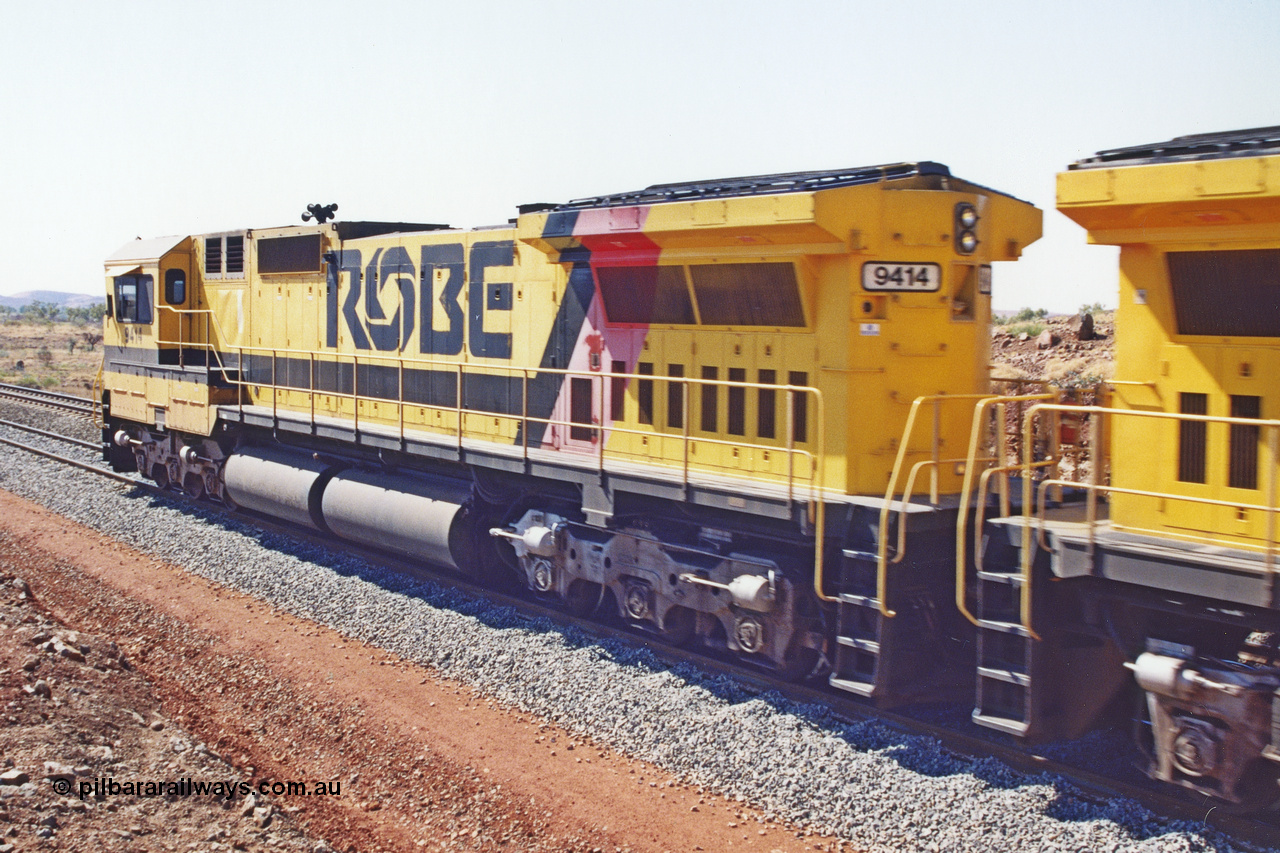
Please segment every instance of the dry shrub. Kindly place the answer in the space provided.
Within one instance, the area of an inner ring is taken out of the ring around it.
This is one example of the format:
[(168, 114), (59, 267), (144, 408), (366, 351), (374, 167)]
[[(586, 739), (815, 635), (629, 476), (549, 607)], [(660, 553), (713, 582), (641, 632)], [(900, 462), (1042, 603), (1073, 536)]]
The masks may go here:
[(1114, 363), (1110, 361), (1098, 361), (1080, 357), (1068, 359), (1050, 358), (1044, 365), (1044, 378), (1049, 382), (1060, 387), (1081, 387), (1094, 385), (1111, 378), (1114, 373)]
[(990, 377), (994, 381), (1009, 380), (1021, 380), (1029, 378), (1029, 374), (1022, 370), (1012, 365), (1006, 364), (995, 364), (991, 366)]

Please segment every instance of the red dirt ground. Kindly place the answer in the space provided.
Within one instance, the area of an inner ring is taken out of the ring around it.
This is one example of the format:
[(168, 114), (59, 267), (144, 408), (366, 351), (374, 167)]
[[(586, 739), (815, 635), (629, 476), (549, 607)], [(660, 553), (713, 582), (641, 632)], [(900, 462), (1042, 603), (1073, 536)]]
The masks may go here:
[[(0, 842), (59, 850), (300, 849), (355, 851), (483, 850), (488, 851), (777, 851), (846, 849), (841, 843), (771, 821), (742, 805), (677, 782), (668, 773), (578, 738), (529, 715), (496, 706), (463, 685), (158, 561), (5, 492), (0, 492), (0, 579), (24, 578), (40, 616), (121, 648), (125, 662), (146, 679), (160, 715), (235, 767), (245, 781), (341, 782), (339, 796), (269, 796), (277, 822), (262, 829), (238, 798), (231, 810), (212, 805), (210, 815), (190, 806), (197, 798), (148, 802), (150, 813), (128, 797), (105, 798), (85, 812), (70, 799), (59, 804), (39, 767), (20, 767), (37, 759), (19, 723), (0, 731), (0, 750), (37, 784), (33, 807), (0, 807)], [(102, 677), (91, 656), (83, 665), (58, 659), (50, 700), (20, 691), (56, 669), (4, 669), (2, 701), (58, 704), (59, 715), (76, 710), (72, 697), (92, 696), (95, 709), (76, 723), (93, 737), (122, 738), (105, 707), (126, 718), (145, 698), (123, 678)], [(29, 653), (30, 631), (0, 631), (0, 652), (14, 661)], [(44, 813), (58, 813), (54, 837), (37, 839), (37, 819)], [(47, 725), (51, 708), (36, 708), (28, 722)], [(170, 761), (165, 772), (200, 777)], [(79, 778), (99, 772), (83, 766)]]

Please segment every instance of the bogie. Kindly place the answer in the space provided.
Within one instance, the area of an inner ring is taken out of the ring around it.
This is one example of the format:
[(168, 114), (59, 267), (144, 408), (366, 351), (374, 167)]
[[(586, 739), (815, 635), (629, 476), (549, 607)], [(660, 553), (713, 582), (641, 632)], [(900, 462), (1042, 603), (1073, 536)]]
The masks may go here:
[(735, 552), (719, 553), (639, 529), (606, 530), (590, 527), (553, 513), (530, 509), (508, 527), (490, 530), (493, 536), (510, 542), (524, 572), (526, 585), (535, 592), (554, 595), (576, 609), (607, 589), (617, 603), (619, 617), (675, 645), (722, 636), (726, 648), (757, 664), (776, 670), (795, 670), (797, 657), (812, 665), (823, 644), (821, 629), (808, 614), (817, 609), (808, 601), (811, 591), (769, 557)]

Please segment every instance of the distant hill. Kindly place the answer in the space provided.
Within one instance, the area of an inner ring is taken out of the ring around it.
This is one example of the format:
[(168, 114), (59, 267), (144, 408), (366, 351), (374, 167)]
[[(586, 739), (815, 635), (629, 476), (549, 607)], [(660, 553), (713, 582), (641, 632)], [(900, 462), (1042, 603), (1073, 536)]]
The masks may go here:
[(0, 305), (16, 309), (37, 301), (56, 304), (61, 307), (87, 307), (92, 305), (105, 303), (104, 296), (41, 290), (35, 290), (9, 295), (0, 295)]

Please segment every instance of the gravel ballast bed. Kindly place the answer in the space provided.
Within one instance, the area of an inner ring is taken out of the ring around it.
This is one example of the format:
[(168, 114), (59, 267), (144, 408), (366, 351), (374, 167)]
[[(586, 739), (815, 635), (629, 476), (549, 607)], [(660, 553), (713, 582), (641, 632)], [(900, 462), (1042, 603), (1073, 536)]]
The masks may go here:
[[(263, 532), (223, 513), (157, 498), (7, 447), (0, 447), (0, 487), (188, 570), (468, 683), (501, 702), (552, 719), (563, 726), (702, 785), (745, 799), (773, 814), (832, 832), (870, 850), (956, 851), (1025, 850), (1225, 851), (1243, 849), (1212, 830), (1157, 818), (1130, 800), (1102, 802), (1056, 777), (1023, 775), (992, 759), (971, 759), (946, 753), (932, 738), (907, 735), (877, 723), (839, 721), (823, 709), (751, 693), (728, 679), (668, 666), (638, 645), (596, 639), (346, 555)], [(97, 433), (84, 420), (0, 403), (0, 417), (93, 439)], [(0, 426), (1, 435), (87, 462), (94, 453)]]

